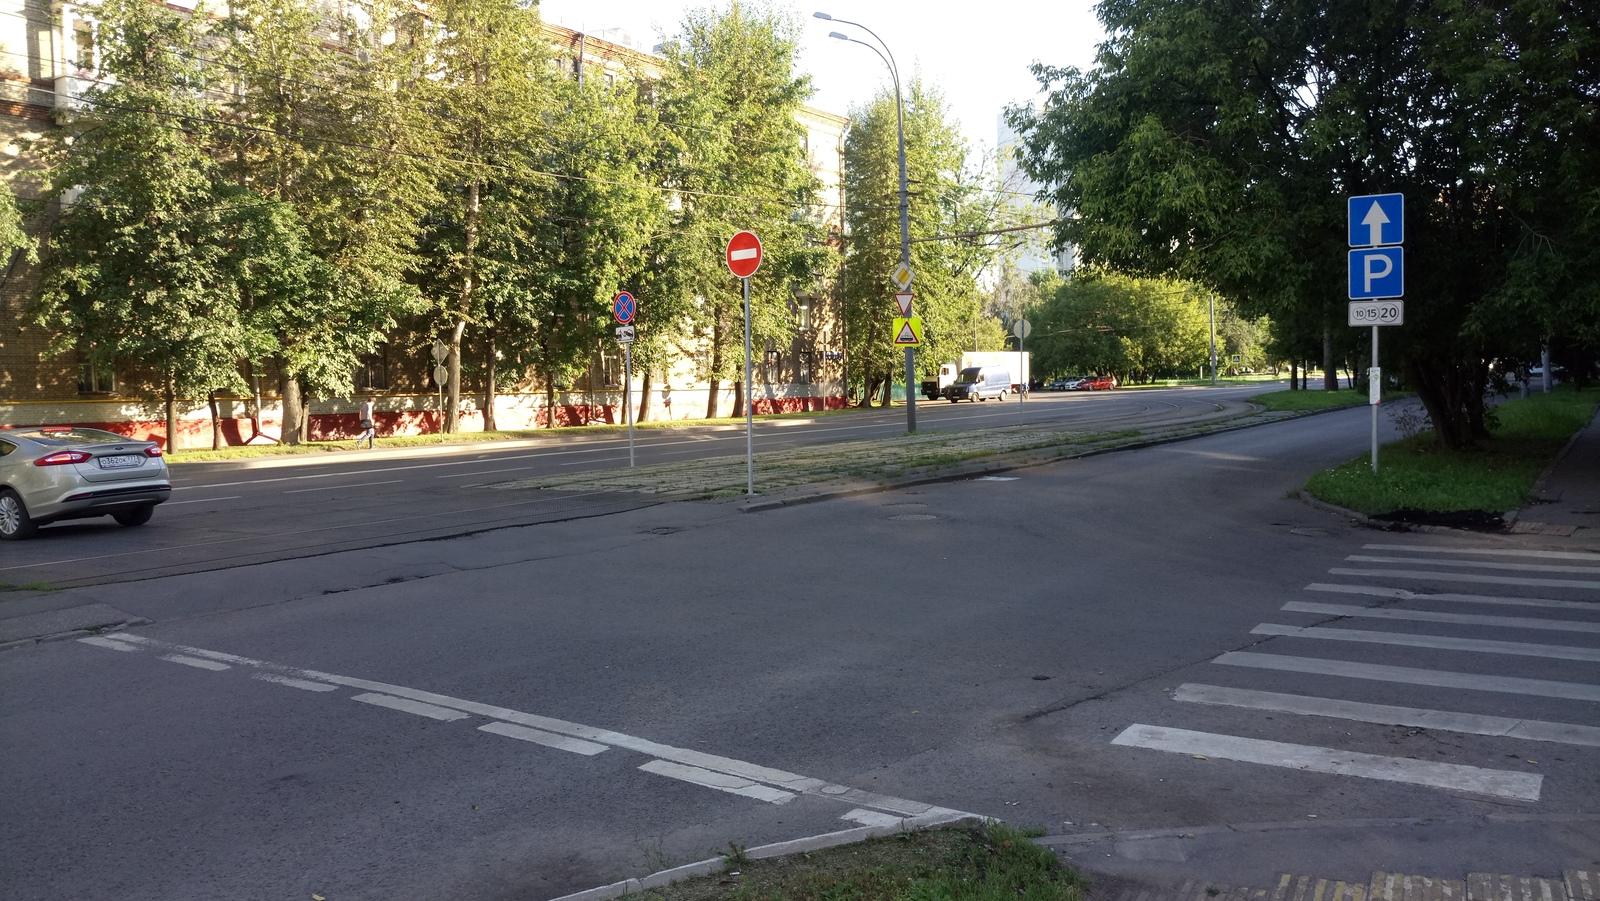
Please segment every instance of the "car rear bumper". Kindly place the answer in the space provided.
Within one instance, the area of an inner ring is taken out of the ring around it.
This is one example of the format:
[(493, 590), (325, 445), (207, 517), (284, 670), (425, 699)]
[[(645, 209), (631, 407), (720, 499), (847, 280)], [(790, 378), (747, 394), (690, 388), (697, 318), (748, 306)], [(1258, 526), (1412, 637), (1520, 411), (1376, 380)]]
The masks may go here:
[(144, 482), (132, 485), (121, 484), (81, 485), (69, 490), (52, 502), (39, 504), (29, 504), (29, 512), (35, 522), (41, 524), (62, 520), (105, 515), (144, 505), (160, 504), (170, 498), (172, 490), (170, 483), (164, 482), (155, 483)]

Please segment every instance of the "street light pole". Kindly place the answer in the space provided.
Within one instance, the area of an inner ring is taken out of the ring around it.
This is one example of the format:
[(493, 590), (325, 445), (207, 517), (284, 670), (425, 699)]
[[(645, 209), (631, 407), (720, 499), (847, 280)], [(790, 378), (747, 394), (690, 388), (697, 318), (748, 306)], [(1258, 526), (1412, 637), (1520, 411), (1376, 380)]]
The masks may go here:
[[(882, 49), (839, 32), (830, 32), (829, 37), (865, 46), (877, 53), (890, 70), (895, 90), (897, 121), (898, 193), (900, 236), (900, 263), (910, 272), (910, 254), (907, 163), (903, 111), (903, 99), (897, 65), (886, 43), (869, 28), (859, 23), (835, 18), (821, 11), (812, 13), (814, 18), (860, 28), (874, 38)], [(905, 349), (905, 371), (907, 426), (908, 433), (916, 432), (916, 409), (915, 348), (908, 345)], [(910, 317), (914, 314), (909, 305), (903, 315)]]

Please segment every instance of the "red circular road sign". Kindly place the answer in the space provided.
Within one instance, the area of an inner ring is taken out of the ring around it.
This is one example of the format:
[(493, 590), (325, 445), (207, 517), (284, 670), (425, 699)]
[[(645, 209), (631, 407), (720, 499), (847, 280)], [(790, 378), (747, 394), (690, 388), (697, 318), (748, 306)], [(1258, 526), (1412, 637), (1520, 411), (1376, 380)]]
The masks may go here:
[(622, 324), (629, 324), (635, 319), (636, 305), (634, 297), (628, 292), (623, 291), (616, 294), (613, 301), (613, 314), (616, 321)]
[(729, 241), (726, 252), (726, 261), (733, 274), (742, 278), (747, 278), (756, 272), (762, 260), (762, 244), (754, 233), (743, 229), (736, 233)]

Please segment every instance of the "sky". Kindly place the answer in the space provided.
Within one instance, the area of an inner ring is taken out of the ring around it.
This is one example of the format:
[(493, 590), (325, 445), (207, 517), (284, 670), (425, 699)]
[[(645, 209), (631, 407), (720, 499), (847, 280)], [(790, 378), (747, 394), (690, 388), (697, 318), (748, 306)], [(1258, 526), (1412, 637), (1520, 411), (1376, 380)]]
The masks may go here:
[[(804, 19), (800, 69), (811, 75), (817, 91), (809, 105), (844, 115), (890, 83), (886, 65), (869, 49), (827, 37), (830, 31), (841, 31), (870, 43), (871, 37), (845, 25), (811, 18), (817, 9), (868, 26), (882, 38), (897, 61), (903, 81), (917, 73), (943, 91), (950, 111), (974, 150), (992, 150), (997, 140), (997, 118), (1007, 104), (1040, 98), (1038, 83), (1027, 69), (1032, 62), (1088, 68), (1103, 34), (1090, 0), (995, 0), (971, 6), (915, 0), (804, 0), (808, 5), (790, 6)], [(545, 20), (588, 33), (616, 27), (630, 32), (636, 47), (647, 51), (675, 32), (685, 10), (710, 5), (725, 6), (728, 0), (541, 0), (539, 8)]]

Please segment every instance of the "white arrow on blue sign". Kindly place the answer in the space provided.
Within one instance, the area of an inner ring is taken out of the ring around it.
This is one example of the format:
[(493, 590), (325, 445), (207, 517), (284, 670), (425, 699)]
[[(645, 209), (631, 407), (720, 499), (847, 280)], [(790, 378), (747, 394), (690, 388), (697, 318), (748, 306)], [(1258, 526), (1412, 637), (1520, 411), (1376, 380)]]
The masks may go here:
[(1404, 250), (1400, 247), (1383, 247), (1358, 249), (1349, 251), (1349, 299), (1358, 300), (1404, 297)]
[(1400, 244), (1404, 242), (1404, 198), (1401, 193), (1355, 196), (1347, 199), (1348, 219), (1348, 246), (1353, 247), (1362, 247)]

